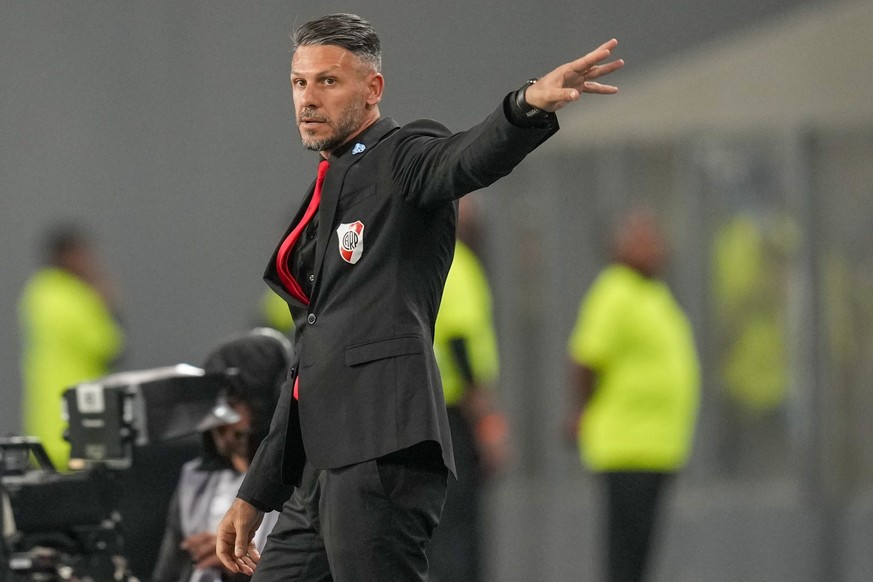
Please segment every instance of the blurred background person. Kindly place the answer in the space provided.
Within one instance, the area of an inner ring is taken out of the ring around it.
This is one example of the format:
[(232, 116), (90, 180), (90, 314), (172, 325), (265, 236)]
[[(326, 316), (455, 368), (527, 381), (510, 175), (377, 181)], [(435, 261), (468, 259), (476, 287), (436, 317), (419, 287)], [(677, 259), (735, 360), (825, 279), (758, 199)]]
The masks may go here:
[(624, 217), (615, 233), (614, 262), (601, 272), (583, 299), (569, 343), (574, 401), (570, 421), (571, 432), (577, 438), (583, 460), (591, 470), (602, 475), (607, 499), (607, 579), (611, 582), (644, 581), (665, 487), (689, 458), (699, 401), (699, 364), (690, 323), (665, 283), (658, 278), (664, 266), (667, 252), (665, 241), (653, 212), (637, 208)]
[[(222, 342), (207, 358), (204, 368), (207, 372), (225, 372), (230, 376), (231, 386), (223, 393), (217, 406), (200, 424), (202, 435), (202, 454), (184, 465), (167, 514), (166, 527), (152, 578), (152, 582), (206, 582), (248, 580), (247, 576), (225, 571), (216, 555), (216, 527), (235, 498), (239, 486), (260, 443), (269, 431), (270, 419), (291, 359), (291, 345), (288, 339), (274, 329), (258, 328)], [(254, 539), (261, 549), (279, 513), (273, 512), (266, 515)]]
[(719, 457), (729, 472), (750, 474), (772, 470), (789, 459), (781, 453), (785, 445), (783, 439), (789, 423), (789, 342), (786, 334), (788, 315), (787, 287), (791, 284), (788, 266), (800, 239), (798, 227), (787, 214), (767, 204), (766, 198), (753, 207), (752, 202), (734, 202), (738, 207), (716, 228), (712, 246), (712, 288), (719, 357), (716, 363), (724, 405), (721, 416), (726, 437), (719, 449)]
[(468, 196), (459, 201), (458, 238), (435, 325), (434, 349), (442, 381), (458, 475), (457, 480), (450, 479), (440, 525), (436, 530), (429, 547), (430, 579), (434, 582), (479, 582), (482, 578), (481, 542), (482, 530), (482, 487), (488, 477), (493, 475), (505, 464), (508, 454), (505, 417), (497, 410), (493, 393), (498, 373), (498, 350), (492, 316), (491, 293), (483, 267), (470, 245), (475, 244), (477, 229), (475, 200)]
[(82, 226), (71, 224), (52, 227), (45, 235), (44, 248), (45, 265), (28, 280), (19, 299), (19, 317), (22, 346), (21, 370), (23, 382), (24, 431), (26, 435), (39, 437), (56, 467), (66, 469), (69, 458), (69, 445), (62, 436), (67, 424), (62, 418), (62, 394), (65, 389), (81, 382), (103, 376), (111, 372), (123, 349), (124, 333), (117, 317), (116, 294), (99, 261), (91, 240)]

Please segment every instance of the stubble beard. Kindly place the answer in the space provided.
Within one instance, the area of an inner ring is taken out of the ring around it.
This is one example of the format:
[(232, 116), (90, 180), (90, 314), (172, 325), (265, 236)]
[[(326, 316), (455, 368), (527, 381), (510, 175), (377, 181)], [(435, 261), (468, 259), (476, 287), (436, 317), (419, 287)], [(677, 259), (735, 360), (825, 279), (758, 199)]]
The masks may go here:
[(331, 119), (313, 112), (302, 111), (299, 117), (303, 119), (310, 118), (326, 123), (334, 129), (332, 134), (323, 138), (317, 138), (308, 134), (301, 128), (299, 129), (303, 148), (312, 151), (332, 151), (345, 143), (351, 135), (355, 133), (360, 126), (364, 112), (364, 108), (361, 102), (352, 102), (341, 113), (335, 124)]

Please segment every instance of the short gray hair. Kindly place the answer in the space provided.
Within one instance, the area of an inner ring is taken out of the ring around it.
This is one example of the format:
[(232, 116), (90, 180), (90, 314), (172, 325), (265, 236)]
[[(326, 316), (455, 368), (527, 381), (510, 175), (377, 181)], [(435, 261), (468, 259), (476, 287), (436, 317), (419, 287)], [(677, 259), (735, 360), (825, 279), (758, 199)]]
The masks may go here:
[(379, 38), (371, 24), (354, 14), (339, 13), (324, 16), (306, 23), (297, 28), (293, 37), (294, 47), (318, 45), (335, 45), (350, 51), (371, 66), (377, 72), (381, 72), (381, 47)]

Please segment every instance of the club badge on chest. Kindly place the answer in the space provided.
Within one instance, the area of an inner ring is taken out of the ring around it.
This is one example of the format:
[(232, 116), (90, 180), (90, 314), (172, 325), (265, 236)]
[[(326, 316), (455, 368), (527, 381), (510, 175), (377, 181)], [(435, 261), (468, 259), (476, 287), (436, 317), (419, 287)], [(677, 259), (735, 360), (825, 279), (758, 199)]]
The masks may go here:
[(343, 260), (351, 264), (356, 264), (361, 257), (364, 249), (364, 224), (358, 220), (352, 223), (346, 223), (340, 224), (336, 231), (338, 238), (339, 253)]

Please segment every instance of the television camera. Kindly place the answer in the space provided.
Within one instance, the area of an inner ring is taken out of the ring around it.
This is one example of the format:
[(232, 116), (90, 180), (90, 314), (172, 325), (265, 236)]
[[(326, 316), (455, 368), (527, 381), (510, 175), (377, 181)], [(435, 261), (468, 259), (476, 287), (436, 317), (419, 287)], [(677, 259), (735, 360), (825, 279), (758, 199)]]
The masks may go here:
[(201, 419), (224, 416), (229, 423), (235, 421), (233, 409), (222, 403), (222, 394), (231, 376), (223, 373), (208, 373), (197, 367), (181, 365), (114, 374), (74, 386), (64, 392), (62, 403), (68, 427), (65, 437), (70, 443), (70, 472), (58, 472), (37, 438), (20, 436), (0, 438), (0, 582), (71, 580), (84, 582), (135, 581), (127, 566), (122, 523), (123, 517), (118, 509), (120, 475), (132, 467), (134, 447), (188, 436), (201, 431)]

